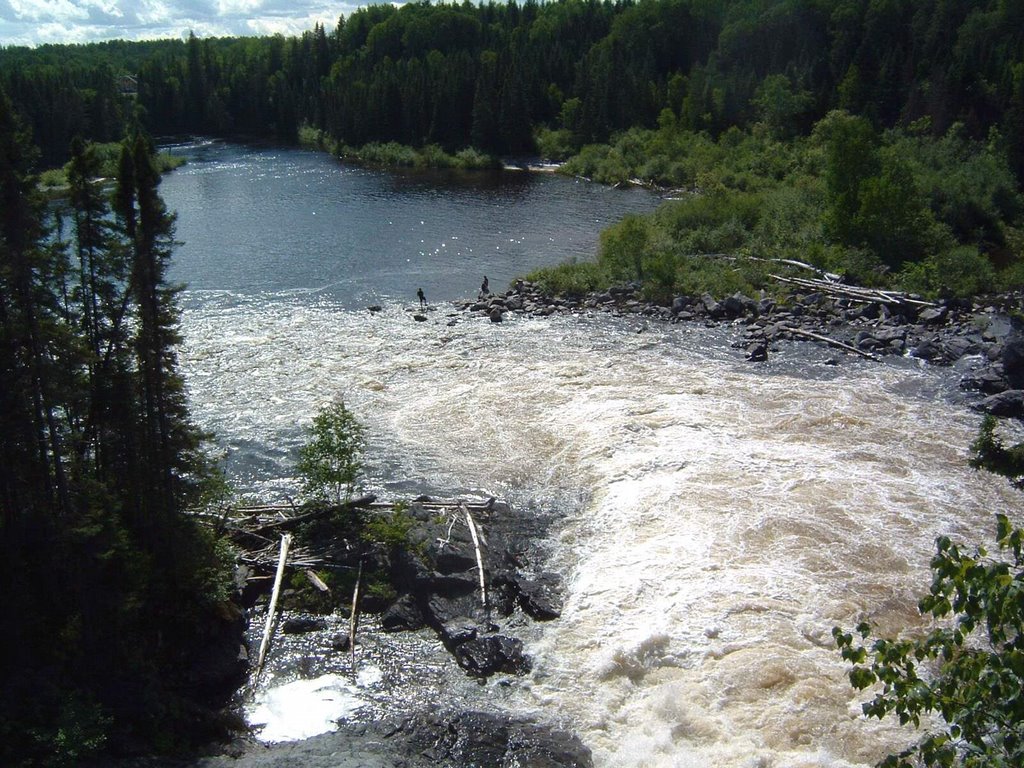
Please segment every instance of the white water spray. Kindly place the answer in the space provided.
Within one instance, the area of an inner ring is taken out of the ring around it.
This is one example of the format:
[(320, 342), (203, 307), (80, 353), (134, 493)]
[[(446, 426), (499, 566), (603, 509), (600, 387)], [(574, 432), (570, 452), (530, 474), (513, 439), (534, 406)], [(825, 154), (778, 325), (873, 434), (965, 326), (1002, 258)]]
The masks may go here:
[(988, 537), (997, 509), (1019, 510), (1019, 499), (1001, 480), (967, 469), (967, 452), (979, 419), (940, 397), (937, 372), (887, 364), (845, 362), (838, 374), (804, 378), (742, 363), (720, 335), (684, 327), (655, 327), (637, 335), (601, 319), (512, 320), (499, 326), (478, 318), (431, 313), (431, 322), (419, 324), (398, 307), (376, 316), (278, 300), (269, 303), (210, 296), (185, 313), (186, 345), (181, 355), (197, 419), (239, 452), (255, 454), (246, 471), (253, 488), (287, 487), (290, 455), (319, 405), (342, 395), (372, 435), (368, 460), (377, 486), (482, 489), (493, 494), (547, 500), (581, 499), (554, 541), (556, 565), (569, 577), (564, 617), (547, 625), (531, 649), (536, 670), (517, 685), (516, 706), (576, 730), (592, 749), (598, 766), (866, 766), (908, 740), (907, 732), (863, 719), (830, 634), (833, 624), (851, 627), (865, 617), (892, 631), (914, 621), (935, 536), (946, 533), (974, 542)]

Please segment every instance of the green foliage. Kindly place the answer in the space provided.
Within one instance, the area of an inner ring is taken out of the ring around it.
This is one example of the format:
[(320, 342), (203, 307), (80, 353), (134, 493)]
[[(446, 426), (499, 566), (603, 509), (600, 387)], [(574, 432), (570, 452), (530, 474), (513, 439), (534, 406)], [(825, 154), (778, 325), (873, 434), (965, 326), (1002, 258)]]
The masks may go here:
[(1024, 490), (1024, 442), (1006, 448), (1003, 442), (996, 434), (997, 420), (994, 416), (986, 415), (979, 430), (979, 435), (971, 447), (973, 455), (970, 461), (971, 466), (977, 469), (983, 469), (1008, 478), (1018, 488)]
[(427, 145), (419, 149), (394, 142), (384, 144), (372, 143), (357, 147), (341, 146), (338, 154), (345, 159), (375, 165), (394, 167), (477, 170), (498, 167), (499, 163), (496, 158), (482, 153), (473, 148), (465, 148), (454, 154), (449, 154), (436, 144)]
[(382, 546), (388, 549), (409, 549), (411, 545), (410, 533), (416, 524), (416, 520), (400, 505), (396, 505), (393, 509), (387, 512), (371, 516), (366, 519), (363, 526), (363, 536), (366, 541)]
[(302, 480), (303, 492), (313, 500), (337, 504), (343, 504), (348, 501), (361, 471), (360, 455), (364, 446), (364, 428), (341, 401), (322, 408), (314, 418), (307, 444), (301, 449), (297, 468)]
[(943, 723), (912, 747), (879, 763), (888, 768), (910, 768), (914, 766), (1011, 766), (1024, 764), (1024, 709), (1021, 705), (1021, 692), (1024, 681), (1024, 533), (1001, 514), (996, 516), (999, 557), (990, 557), (982, 547), (968, 552), (945, 536), (939, 538), (931, 565), (933, 580), (928, 594), (918, 603), (921, 614), (935, 619), (936, 627), (925, 635), (906, 639), (877, 638), (867, 645), (873, 629), (863, 622), (853, 634), (834, 627), (833, 635), (844, 659), (854, 665), (848, 674), (852, 685), (860, 691), (874, 687), (875, 697), (862, 705), (865, 715), (880, 718), (895, 716), (901, 724), (920, 727), (922, 720), (934, 715)]
[(581, 296), (610, 285), (610, 280), (596, 263), (590, 262), (569, 261), (557, 266), (540, 268), (528, 274), (527, 279), (537, 284), (541, 290), (550, 295)]
[(990, 260), (973, 246), (962, 246), (934, 254), (921, 261), (906, 266), (897, 278), (898, 284), (906, 290), (936, 297), (969, 297), (992, 291), (997, 286), (997, 276)]

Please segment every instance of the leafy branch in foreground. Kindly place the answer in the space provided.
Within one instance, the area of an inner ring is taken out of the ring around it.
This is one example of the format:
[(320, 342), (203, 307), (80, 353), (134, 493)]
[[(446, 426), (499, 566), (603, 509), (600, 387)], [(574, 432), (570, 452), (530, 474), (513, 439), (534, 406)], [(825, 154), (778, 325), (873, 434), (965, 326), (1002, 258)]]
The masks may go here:
[(865, 715), (880, 718), (895, 714), (901, 724), (919, 727), (923, 718), (941, 717), (934, 730), (914, 745), (881, 761), (883, 768), (909, 768), (916, 765), (986, 767), (1024, 765), (1024, 568), (1022, 529), (1013, 527), (1005, 514), (997, 516), (997, 539), (1001, 557), (990, 557), (982, 547), (968, 553), (944, 535), (937, 540), (937, 551), (931, 562), (933, 579), (929, 593), (918, 603), (920, 612), (942, 623), (925, 636), (909, 639), (879, 638), (865, 645), (873, 630), (867, 622), (859, 624), (854, 635), (835, 626), (832, 633), (844, 659), (854, 664), (849, 673), (850, 683), (860, 691), (879, 684), (875, 697), (862, 705)]

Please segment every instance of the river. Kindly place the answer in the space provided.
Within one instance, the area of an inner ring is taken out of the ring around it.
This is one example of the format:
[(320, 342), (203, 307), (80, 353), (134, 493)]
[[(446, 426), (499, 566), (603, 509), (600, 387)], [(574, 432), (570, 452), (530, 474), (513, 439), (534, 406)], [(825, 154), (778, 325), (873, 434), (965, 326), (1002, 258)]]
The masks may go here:
[[(160, 191), (179, 219), (173, 279), (184, 281), (181, 362), (196, 420), (219, 435), (234, 483), (249, 493), (272, 499), (295, 491), (290, 464), (317, 407), (341, 396), (367, 427), (366, 489), (390, 496), (406, 493), (481, 494), (562, 510), (565, 518), (549, 544), (552, 565), (567, 576), (567, 600), (562, 619), (536, 627), (528, 639), (534, 672), (509, 684), (470, 685), (443, 657), (426, 655), (416, 702), (451, 704), (463, 698), (537, 717), (575, 730), (593, 751), (597, 766), (833, 767), (869, 765), (910, 737), (890, 724), (864, 720), (829, 631), (867, 618), (890, 630), (916, 622), (916, 599), (929, 582), (928, 562), (936, 535), (948, 534), (973, 542), (990, 539), (995, 510), (1020, 508), (1019, 496), (1003, 482), (966, 466), (979, 418), (956, 401), (956, 376), (909, 361), (823, 363), (834, 355), (806, 343), (785, 348), (767, 366), (749, 364), (730, 345), (731, 331), (599, 317), (510, 318), (501, 325), (457, 313), (449, 301), (474, 295), (484, 273), (496, 290), (530, 268), (593, 252), (600, 228), (629, 210), (649, 210), (657, 201), (641, 191), (624, 192), (548, 176), (468, 177), (385, 173), (343, 166), (312, 152), (195, 143), (180, 148), (192, 161), (165, 179)], [(398, 677), (418, 677), (387, 661), (427, 653), (407, 645), (381, 654), (365, 679), (344, 689), (350, 718), (409, 695), (394, 692)], [(412, 321), (416, 287), (423, 287), (431, 304), (427, 322)], [(326, 672), (313, 659), (309, 676)]]

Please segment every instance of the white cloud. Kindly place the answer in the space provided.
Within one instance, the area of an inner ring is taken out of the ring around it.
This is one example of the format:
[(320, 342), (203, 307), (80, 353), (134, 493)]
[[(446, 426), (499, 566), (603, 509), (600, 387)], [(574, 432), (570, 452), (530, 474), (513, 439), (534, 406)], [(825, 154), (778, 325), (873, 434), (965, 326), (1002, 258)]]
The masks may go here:
[(327, 0), (0, 0), (0, 45), (32, 45), (44, 43), (77, 43), (113, 39), (137, 40), (187, 36), (190, 30), (200, 37), (268, 35), (273, 34), (296, 35), (309, 30), (318, 22), (331, 30), (341, 14), (349, 15), (363, 3), (334, 4)]
[(87, 19), (88, 11), (80, 5), (70, 0), (8, 0), (8, 4), (12, 10), (16, 18), (20, 20), (29, 20), (37, 22), (47, 20)]

